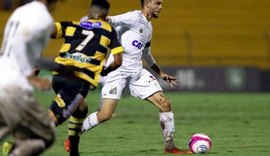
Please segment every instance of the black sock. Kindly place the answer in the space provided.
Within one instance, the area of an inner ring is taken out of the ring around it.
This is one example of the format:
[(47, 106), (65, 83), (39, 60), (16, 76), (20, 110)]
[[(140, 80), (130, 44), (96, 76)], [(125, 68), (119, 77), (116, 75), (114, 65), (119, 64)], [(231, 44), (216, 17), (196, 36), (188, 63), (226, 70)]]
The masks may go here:
[(80, 137), (78, 136), (69, 136), (70, 146), (70, 156), (79, 156), (79, 143)]

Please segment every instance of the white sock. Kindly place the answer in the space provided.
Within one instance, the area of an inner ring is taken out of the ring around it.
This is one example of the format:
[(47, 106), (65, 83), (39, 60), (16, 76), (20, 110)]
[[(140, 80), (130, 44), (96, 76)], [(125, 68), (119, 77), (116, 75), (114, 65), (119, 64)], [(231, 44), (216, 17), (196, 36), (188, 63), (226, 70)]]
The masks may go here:
[(161, 128), (162, 126), (164, 140), (165, 146), (166, 149), (170, 149), (174, 147), (173, 135), (175, 130), (174, 121), (174, 114), (171, 112), (162, 112), (159, 114), (160, 118), (160, 122)]
[(91, 114), (84, 120), (83, 125), (83, 130), (87, 131), (98, 125), (99, 123), (97, 119), (97, 112), (95, 112)]

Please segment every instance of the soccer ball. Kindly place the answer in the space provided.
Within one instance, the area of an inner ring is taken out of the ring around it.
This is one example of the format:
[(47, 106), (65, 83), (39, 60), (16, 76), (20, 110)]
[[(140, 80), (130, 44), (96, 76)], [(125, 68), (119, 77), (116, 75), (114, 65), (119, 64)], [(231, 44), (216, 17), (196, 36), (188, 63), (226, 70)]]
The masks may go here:
[(189, 142), (189, 146), (191, 151), (195, 154), (204, 154), (210, 151), (211, 147), (211, 141), (210, 137), (205, 134), (199, 133), (193, 135), (192, 136)]

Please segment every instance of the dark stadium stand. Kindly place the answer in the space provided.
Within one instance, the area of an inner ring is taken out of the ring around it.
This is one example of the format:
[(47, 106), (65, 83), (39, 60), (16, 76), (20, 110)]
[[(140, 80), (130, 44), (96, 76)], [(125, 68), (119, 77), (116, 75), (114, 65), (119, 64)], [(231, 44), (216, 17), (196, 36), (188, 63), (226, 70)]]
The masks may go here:
[[(177, 0), (164, 0), (163, 11), (159, 19), (153, 21), (154, 32), (153, 36), (152, 45), (153, 54), (158, 62), (162, 65), (182, 65), (219, 66), (234, 65), (255, 66), (264, 69), (270, 69), (270, 0)], [(53, 14), (56, 20), (77, 20), (86, 13), (87, 7), (90, 1), (80, 0), (73, 1), (67, 0), (58, 6), (57, 10)], [(113, 15), (135, 9), (140, 8), (139, 0), (134, 1), (126, 0), (111, 0), (112, 9), (110, 14)], [(47, 55), (56, 56), (62, 41), (51, 41), (45, 53)], [(2, 37), (3, 26), (9, 13), (0, 11), (0, 33)]]

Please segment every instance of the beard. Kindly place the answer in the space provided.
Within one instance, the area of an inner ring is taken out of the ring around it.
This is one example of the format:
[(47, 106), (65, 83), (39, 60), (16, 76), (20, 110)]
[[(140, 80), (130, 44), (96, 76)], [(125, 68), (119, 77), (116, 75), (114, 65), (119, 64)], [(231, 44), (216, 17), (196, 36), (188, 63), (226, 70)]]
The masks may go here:
[(152, 17), (154, 18), (158, 18), (160, 13), (161, 12), (156, 11), (152, 13)]
[(152, 18), (153, 17), (154, 18), (158, 18), (159, 16), (160, 15), (153, 14)]

